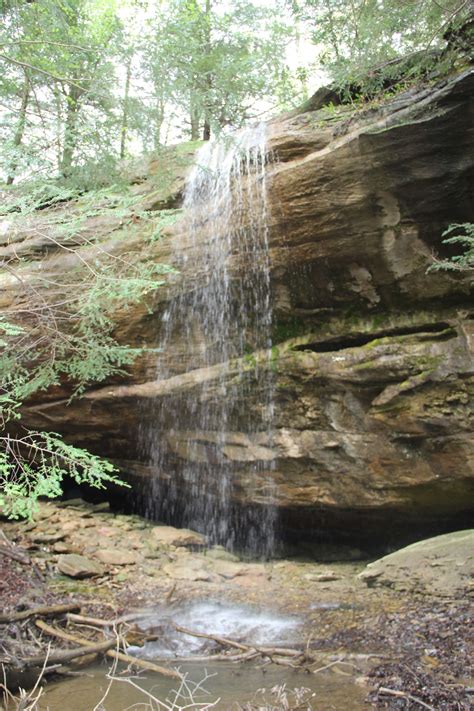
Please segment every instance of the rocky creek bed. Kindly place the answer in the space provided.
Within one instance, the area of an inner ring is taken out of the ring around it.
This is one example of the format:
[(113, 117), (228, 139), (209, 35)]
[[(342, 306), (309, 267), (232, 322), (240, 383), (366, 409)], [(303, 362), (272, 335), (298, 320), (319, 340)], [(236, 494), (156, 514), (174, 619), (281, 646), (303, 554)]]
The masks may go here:
[[(86, 621), (81, 625), (73, 615), (104, 621), (127, 617), (138, 623), (128, 631), (125, 651), (172, 670), (188, 655), (194, 659), (194, 673), (211, 665), (222, 679), (214, 693), (222, 696), (222, 685), (230, 692), (216, 708), (226, 708), (249, 701), (251, 696), (235, 696), (235, 688), (247, 693), (248, 681), (269, 688), (263, 673), (275, 688), (279, 682), (293, 688), (307, 688), (309, 697), (288, 699), (291, 708), (338, 709), (378, 708), (468, 711), (472, 707), (473, 689), (472, 587), (474, 532), (462, 531), (421, 542), (369, 564), (360, 560), (335, 561), (336, 553), (322, 546), (306, 553), (268, 562), (243, 561), (219, 547), (206, 548), (205, 541), (197, 532), (152, 524), (136, 516), (114, 515), (104, 503), (96, 506), (77, 500), (61, 503), (42, 503), (36, 522), (2, 523), (0, 591), (2, 602), (1, 661), (10, 671), (11, 686), (33, 684), (41, 670), (29, 667), (20, 673), (20, 658), (39, 654), (48, 648), (66, 650), (72, 645), (45, 632), (49, 626), (68, 634), (95, 635)], [(99, 700), (108, 667), (92, 667), (95, 686), (88, 675), (62, 681), (59, 690), (54, 681), (65, 671), (62, 666), (44, 677), (48, 704), (40, 708), (65, 709), (59, 700), (72, 683), (79, 695), (82, 679), (91, 692), (75, 700), (77, 711), (90, 711)], [(78, 609), (38, 624), (40, 614), (21, 620), (10, 619), (17, 612), (61, 603)], [(282, 657), (248, 653), (263, 644), (296, 650), (299, 657)], [(246, 662), (215, 661), (237, 651), (226, 646), (228, 639), (241, 645), (241, 656), (249, 655)], [(186, 637), (201, 644), (183, 648), (183, 633), (175, 628), (181, 626), (213, 638)], [(138, 698), (124, 703), (110, 697), (104, 708), (120, 711)], [(265, 708), (284, 708), (285, 700), (267, 699)], [(78, 673), (82, 657), (66, 665), (66, 672)], [(158, 673), (141, 670), (148, 683), (157, 684)], [(108, 627), (100, 627), (102, 645), (112, 636)], [(358, 551), (342, 550), (346, 557), (356, 556)]]

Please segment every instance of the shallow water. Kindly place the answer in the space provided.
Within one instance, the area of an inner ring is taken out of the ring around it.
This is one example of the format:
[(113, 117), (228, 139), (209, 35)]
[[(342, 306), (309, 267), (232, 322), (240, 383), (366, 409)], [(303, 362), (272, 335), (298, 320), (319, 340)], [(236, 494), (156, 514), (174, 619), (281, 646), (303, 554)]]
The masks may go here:
[[(259, 706), (264, 708), (273, 704), (273, 708), (285, 708), (270, 691), (273, 687), (285, 684), (288, 690), (306, 688), (305, 696), (310, 705), (306, 707), (320, 711), (361, 711), (367, 707), (364, 703), (365, 689), (356, 684), (353, 677), (342, 676), (330, 671), (313, 675), (280, 667), (272, 666), (262, 670), (251, 664), (236, 665), (216, 662), (212, 664), (181, 664), (180, 669), (189, 674), (189, 679), (199, 683), (207, 674), (211, 676), (202, 684), (207, 693), (197, 692), (190, 708), (200, 708), (195, 704), (218, 702), (213, 708), (220, 710), (237, 709), (239, 704), (258, 700)], [(137, 710), (154, 709), (159, 706), (146, 706), (151, 699), (124, 680), (114, 682), (102, 705), (98, 705), (107, 688), (107, 665), (88, 668), (87, 675), (53, 684), (46, 688), (40, 707), (41, 711), (99, 711), (123, 711), (132, 707)], [(172, 701), (176, 696), (171, 691), (177, 687), (176, 681), (146, 673), (146, 678), (133, 678), (134, 683), (166, 703), (167, 698)], [(177, 700), (175, 710), (190, 703), (189, 697)], [(260, 688), (266, 691), (257, 693)]]
[[(243, 605), (231, 605), (214, 600), (145, 610), (138, 626), (159, 634), (159, 641), (147, 643), (143, 648), (129, 648), (128, 652), (150, 659), (169, 659), (170, 664), (185, 673), (190, 689), (194, 689), (192, 701), (185, 689), (176, 697), (178, 681), (147, 672), (133, 677), (131, 681), (139, 687), (132, 686), (121, 673), (123, 667), (116, 669), (116, 679), (107, 691), (110, 681), (107, 677), (110, 664), (97, 665), (86, 669), (83, 676), (70, 679), (47, 686), (39, 708), (43, 711), (123, 711), (130, 708), (146, 710), (164, 708), (155, 703), (147, 693), (176, 710), (186, 706), (190, 709), (204, 708), (198, 704), (216, 703), (213, 709), (238, 709), (240, 704), (257, 701), (260, 708), (285, 708), (285, 695), (291, 702), (295, 697), (295, 689), (306, 690), (297, 692), (307, 701), (304, 707), (324, 711), (358, 711), (364, 708), (365, 690), (356, 684), (352, 667), (335, 667), (315, 674), (280, 666), (265, 664), (261, 660), (239, 664), (227, 662), (193, 663), (192, 656), (215, 652), (212, 642), (177, 632), (173, 627), (175, 623), (194, 631), (221, 636), (247, 643), (276, 646), (301, 644), (302, 620), (295, 616), (277, 614)], [(190, 661), (183, 662), (171, 661), (178, 656), (187, 656)], [(272, 692), (275, 686), (281, 689), (285, 685), (286, 691)], [(198, 689), (193, 687), (201, 682)]]

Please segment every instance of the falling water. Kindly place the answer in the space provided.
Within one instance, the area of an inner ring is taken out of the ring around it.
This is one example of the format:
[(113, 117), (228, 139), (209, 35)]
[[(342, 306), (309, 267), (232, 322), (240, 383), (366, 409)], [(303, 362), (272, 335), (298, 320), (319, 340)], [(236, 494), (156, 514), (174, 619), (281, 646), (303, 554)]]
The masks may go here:
[[(197, 384), (188, 394), (175, 395), (155, 408), (152, 427), (147, 434), (148, 453), (156, 473), (148, 499), (148, 514), (156, 519), (205, 532), (211, 542), (223, 544), (231, 549), (237, 545), (254, 554), (270, 555), (274, 544), (275, 510), (273, 498), (271, 435), (273, 399), (272, 370), (270, 366), (272, 315), (271, 311), (268, 236), (268, 212), (266, 166), (270, 159), (266, 149), (266, 128), (263, 124), (205, 144), (198, 153), (196, 164), (187, 181), (184, 200), (185, 226), (175, 246), (183, 262), (177, 267), (185, 274), (177, 297), (172, 300), (163, 316), (161, 348), (164, 356), (158, 366), (158, 380), (171, 378), (180, 364), (164, 365), (172, 343), (181, 342), (181, 361), (189, 360), (182, 369), (195, 372)], [(236, 494), (245, 505), (236, 505)]]

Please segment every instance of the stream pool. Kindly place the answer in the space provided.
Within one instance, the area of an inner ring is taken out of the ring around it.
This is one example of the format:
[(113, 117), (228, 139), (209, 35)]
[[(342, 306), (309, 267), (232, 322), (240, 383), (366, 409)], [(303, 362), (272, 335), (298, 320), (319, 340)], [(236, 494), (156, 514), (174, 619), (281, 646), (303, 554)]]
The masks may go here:
[(295, 708), (298, 700), (305, 702), (300, 708), (322, 711), (358, 711), (364, 707), (365, 688), (356, 683), (354, 667), (336, 665), (315, 674), (292, 668), (265, 663), (260, 659), (243, 663), (220, 661), (202, 662), (202, 655), (214, 653), (220, 649), (214, 642), (184, 634), (175, 629), (175, 624), (199, 633), (223, 637), (248, 644), (275, 646), (298, 646), (304, 643), (301, 619), (296, 616), (277, 614), (265, 609), (206, 600), (176, 605), (160, 606), (138, 612), (137, 626), (158, 637), (157, 641), (149, 642), (142, 647), (128, 647), (127, 652), (146, 659), (165, 661), (185, 674), (186, 682), (179, 691), (179, 681), (147, 672), (130, 677), (123, 666), (116, 669), (113, 682), (108, 676), (111, 665), (105, 663), (85, 668), (82, 675), (45, 686), (40, 711), (124, 711), (128, 709), (204, 709), (211, 703), (215, 709), (238, 709), (250, 703), (259, 709), (276, 709)]
[[(356, 683), (353, 676), (343, 676), (330, 670), (316, 674), (310, 674), (272, 665), (262, 669), (261, 664), (249, 663), (238, 665), (221, 662), (206, 664), (179, 664), (181, 672), (186, 673), (191, 686), (205, 679), (202, 685), (203, 689), (195, 692), (193, 703), (185, 693), (180, 699), (176, 699), (176, 690), (179, 682), (155, 675), (149, 674), (132, 678), (133, 683), (176, 711), (186, 706), (190, 709), (205, 708), (197, 704), (209, 704), (219, 700), (213, 707), (220, 711), (244, 708), (246, 703), (254, 703), (258, 709), (285, 709), (283, 693), (272, 693), (272, 689), (285, 685), (291, 709), (296, 699), (293, 690), (308, 690), (299, 692), (307, 703), (299, 708), (321, 711), (361, 711), (368, 708), (363, 702), (368, 690)], [(106, 695), (109, 682), (107, 678), (108, 664), (88, 668), (82, 676), (46, 686), (40, 705), (41, 711), (124, 711), (130, 709), (142, 711), (166, 707), (153, 702), (144, 692), (133, 686), (123, 676), (120, 681), (114, 681)], [(115, 674), (120, 678), (120, 668)]]

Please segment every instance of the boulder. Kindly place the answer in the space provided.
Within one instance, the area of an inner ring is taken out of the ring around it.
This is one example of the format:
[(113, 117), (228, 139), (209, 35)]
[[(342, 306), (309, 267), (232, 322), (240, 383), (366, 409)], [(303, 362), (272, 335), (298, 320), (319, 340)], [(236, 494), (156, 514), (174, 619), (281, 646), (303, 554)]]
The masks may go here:
[(435, 537), (417, 542), (369, 564), (358, 577), (370, 586), (386, 586), (402, 591), (410, 591), (452, 597), (474, 593), (474, 530), (464, 530)]
[(202, 547), (206, 545), (206, 540), (204, 536), (196, 532), (189, 529), (181, 529), (170, 526), (158, 526), (151, 529), (150, 534), (153, 541), (161, 545), (191, 548), (196, 547)]

